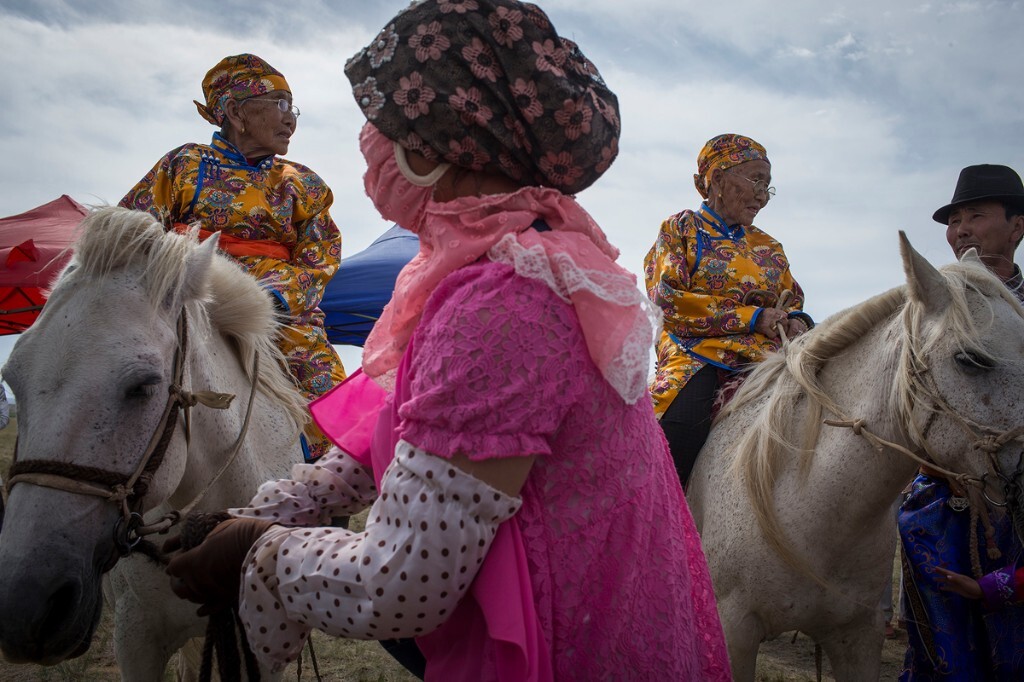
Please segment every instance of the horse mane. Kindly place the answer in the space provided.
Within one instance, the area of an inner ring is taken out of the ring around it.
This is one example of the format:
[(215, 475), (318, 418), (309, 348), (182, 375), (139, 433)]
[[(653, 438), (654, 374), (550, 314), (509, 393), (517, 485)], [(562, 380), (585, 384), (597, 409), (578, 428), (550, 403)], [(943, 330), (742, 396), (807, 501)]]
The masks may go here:
[[(941, 322), (924, 329), (927, 302), (914, 299), (907, 285), (896, 287), (827, 318), (811, 332), (793, 341), (783, 352), (774, 353), (752, 370), (735, 396), (718, 415), (717, 421), (748, 406), (754, 406), (756, 416), (738, 443), (730, 474), (742, 477), (760, 528), (769, 544), (788, 564), (827, 586), (791, 548), (774, 512), (774, 493), (778, 475), (790, 452), (799, 452), (800, 475), (807, 476), (821, 427), (823, 411), (839, 416), (845, 413), (826, 392), (819, 381), (819, 373), (827, 363), (879, 325), (885, 325), (884, 335), (890, 340), (882, 354), (883, 369), (893, 376), (888, 402), (889, 420), (903, 428), (912, 445), (923, 444), (924, 436), (913, 419), (915, 378), (923, 360), (942, 339), (951, 339), (962, 351), (982, 347), (982, 336), (967, 298), (970, 291), (984, 296), (990, 315), (995, 315), (988, 298), (1005, 300), (1024, 318), (1024, 309), (998, 278), (979, 262), (958, 262), (940, 268), (950, 299)], [(807, 399), (808, 413), (796, 443), (785, 436), (799, 401)]]
[[(309, 419), (306, 403), (291, 377), (284, 371), (285, 359), (276, 342), (278, 333), (273, 305), (268, 295), (250, 275), (219, 252), (214, 256), (197, 295), (185, 303), (189, 315), (190, 335), (220, 333), (233, 341), (248, 380), (258, 381), (259, 390), (283, 409), (298, 431)], [(154, 313), (166, 307), (168, 300), (179, 300), (186, 286), (195, 287), (196, 282), (189, 282), (186, 272), (190, 254), (200, 246), (196, 229), (184, 235), (165, 230), (162, 224), (146, 212), (113, 207), (95, 209), (83, 220), (73, 250), (75, 255), (58, 280), (58, 284), (104, 278), (119, 270), (137, 267), (142, 273), (142, 282)], [(252, 374), (254, 359), (259, 355), (257, 377)]]

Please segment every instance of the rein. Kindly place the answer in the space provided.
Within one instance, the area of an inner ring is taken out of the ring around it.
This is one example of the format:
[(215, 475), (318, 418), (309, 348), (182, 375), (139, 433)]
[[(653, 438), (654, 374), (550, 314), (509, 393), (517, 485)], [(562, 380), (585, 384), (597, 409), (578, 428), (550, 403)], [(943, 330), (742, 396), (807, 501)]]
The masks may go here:
[[(971, 563), (976, 579), (982, 575), (978, 541), (978, 520), (982, 522), (987, 540), (986, 552), (991, 560), (998, 560), (1003, 553), (995, 544), (995, 530), (985, 503), (1009, 510), (1017, 537), (1024, 542), (1021, 532), (1024, 527), (1024, 510), (1020, 506), (1024, 499), (1024, 492), (1019, 481), (1024, 471), (1024, 451), (1019, 458), (1015, 472), (1010, 476), (1003, 474), (995, 454), (1012, 441), (1024, 441), (1024, 426), (1001, 430), (965, 417), (956, 411), (942, 395), (927, 365), (918, 359), (918, 354), (912, 350), (911, 397), (916, 405), (920, 396), (931, 401), (928, 418), (919, 436), (913, 436), (918, 452), (883, 438), (868, 429), (863, 419), (852, 419), (837, 411), (837, 419), (827, 419), (823, 421), (825, 425), (850, 429), (869, 442), (876, 451), (881, 452), (888, 448), (912, 459), (929, 475), (947, 479), (954, 494), (950, 501), (958, 503), (952, 508), (959, 510), (969, 507), (971, 519), (970, 528)], [(927, 434), (939, 414), (949, 417), (967, 436), (972, 448), (985, 453), (992, 471), (1002, 484), (1003, 502), (995, 501), (987, 492), (989, 472), (978, 477), (939, 466), (928, 443)]]
[(199, 405), (219, 409), (228, 409), (235, 395), (205, 391), (189, 392), (182, 387), (187, 352), (188, 332), (186, 312), (183, 307), (176, 328), (179, 343), (173, 360), (172, 381), (168, 389), (168, 398), (156, 428), (134, 472), (128, 476), (98, 468), (51, 460), (17, 461), (17, 446), (6, 487), (8, 494), (17, 483), (25, 483), (72, 493), (100, 497), (120, 507), (121, 514), (114, 526), (114, 540), (120, 557), (128, 556), (145, 535), (165, 532), (178, 523), (202, 498), (232, 463), (239, 452), (248, 429), (258, 383), (259, 355), (254, 356), (252, 387), (242, 428), (224, 465), (191, 502), (180, 510), (171, 511), (155, 523), (143, 526), (142, 503), (154, 474), (162, 463), (176, 427), (179, 407), (184, 411), (186, 447), (190, 444), (190, 408)]
[[(928, 367), (923, 364), (913, 370), (913, 385), (921, 391), (932, 401), (931, 416), (928, 421), (929, 428), (935, 415), (942, 413), (953, 419), (972, 441), (972, 448), (986, 453), (994, 471), (1002, 478), (994, 455), (1010, 442), (1024, 440), (1024, 426), (1002, 430), (978, 423), (964, 417), (954, 410), (942, 396), (932, 380), (926, 384), (922, 377), (928, 374)], [(927, 441), (927, 427), (918, 445), (924, 456), (906, 447), (883, 438), (868, 429), (863, 419), (855, 419), (839, 414), (837, 419), (823, 420), (825, 425), (852, 429), (854, 433), (866, 439), (879, 452), (886, 448), (899, 452), (940, 475), (965, 487), (970, 486), (978, 488), (988, 502), (995, 506), (1004, 507), (1006, 502), (998, 502), (989, 497), (985, 489), (987, 484), (987, 474), (978, 477), (948, 469), (937, 464)]]

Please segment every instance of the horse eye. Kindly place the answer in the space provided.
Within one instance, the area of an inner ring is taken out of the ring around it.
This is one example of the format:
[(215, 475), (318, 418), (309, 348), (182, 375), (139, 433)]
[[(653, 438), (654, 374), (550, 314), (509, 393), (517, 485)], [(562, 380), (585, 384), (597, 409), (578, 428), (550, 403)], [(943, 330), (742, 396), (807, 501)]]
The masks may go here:
[(989, 371), (995, 368), (995, 364), (992, 359), (979, 352), (971, 351), (960, 351), (954, 354), (954, 360), (960, 367), (968, 373), (980, 373)]
[(143, 378), (143, 380), (130, 386), (125, 392), (125, 399), (130, 400), (140, 400), (149, 398), (155, 395), (159, 384), (161, 380), (159, 376), (153, 376)]

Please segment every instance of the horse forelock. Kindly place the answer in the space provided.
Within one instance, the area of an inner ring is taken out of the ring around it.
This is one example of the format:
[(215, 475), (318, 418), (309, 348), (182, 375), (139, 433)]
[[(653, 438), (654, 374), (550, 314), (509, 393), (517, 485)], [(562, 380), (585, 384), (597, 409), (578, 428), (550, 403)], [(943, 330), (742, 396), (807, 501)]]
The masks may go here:
[(236, 264), (218, 253), (214, 256), (202, 282), (186, 282), (189, 258), (200, 246), (196, 231), (181, 234), (167, 230), (148, 213), (106, 206), (92, 212), (83, 220), (73, 249), (74, 257), (54, 287), (54, 293), (61, 296), (61, 289), (72, 289), (91, 280), (103, 279), (120, 270), (139, 269), (144, 290), (154, 315), (165, 309), (167, 300), (179, 299), (187, 283), (194, 292), (191, 300), (183, 301), (189, 311), (193, 334), (218, 333), (233, 339), (250, 380), (254, 356), (259, 355), (259, 386), (261, 391), (279, 404), (298, 427), (309, 420), (304, 400), (291, 377), (282, 370), (286, 360), (276, 344), (278, 332), (273, 305), (267, 292)]
[(1017, 316), (1024, 319), (1024, 308), (1001, 281), (979, 262), (959, 262), (942, 267), (940, 271), (946, 284), (949, 301), (940, 316), (932, 320), (925, 302), (908, 301), (902, 312), (901, 324), (903, 332), (899, 350), (899, 360), (890, 394), (890, 406), (894, 420), (908, 428), (908, 435), (915, 446), (923, 446), (925, 438), (912, 417), (917, 398), (917, 371), (937, 349), (939, 344), (950, 345), (961, 351), (984, 351), (996, 361), (1007, 360), (996, 353), (985, 333), (995, 318), (994, 302), (1005, 301)]
[(148, 213), (113, 207), (95, 209), (82, 221), (72, 248), (73, 258), (56, 284), (55, 291), (65, 282), (80, 284), (92, 279), (105, 279), (117, 271), (138, 269), (153, 310), (158, 311), (165, 300), (178, 294), (184, 282), (187, 257), (198, 242), (194, 236), (185, 236), (166, 231), (162, 225)]

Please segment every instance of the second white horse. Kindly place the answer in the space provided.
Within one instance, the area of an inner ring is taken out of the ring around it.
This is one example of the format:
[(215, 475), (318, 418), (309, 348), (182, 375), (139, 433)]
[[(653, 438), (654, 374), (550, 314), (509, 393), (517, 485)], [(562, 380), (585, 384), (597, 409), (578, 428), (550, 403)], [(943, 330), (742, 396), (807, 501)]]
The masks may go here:
[[(716, 423), (690, 480), (688, 496), (710, 566), (736, 680), (753, 681), (759, 643), (786, 631), (801, 630), (823, 646), (839, 682), (878, 679), (883, 631), (879, 601), (891, 571), (896, 535), (893, 504), (920, 464), (891, 446), (877, 447), (867, 439), (870, 433), (956, 472), (978, 477), (996, 467), (1012, 472), (1019, 442), (992, 447), (993, 437), (1011, 434), (1022, 422), (1019, 407), (1024, 399), (1024, 310), (973, 254), (939, 272), (901, 239), (907, 284), (838, 314), (755, 369)], [(849, 426), (822, 426), (823, 420), (845, 422)], [(988, 495), (1002, 495), (989, 486)]]

